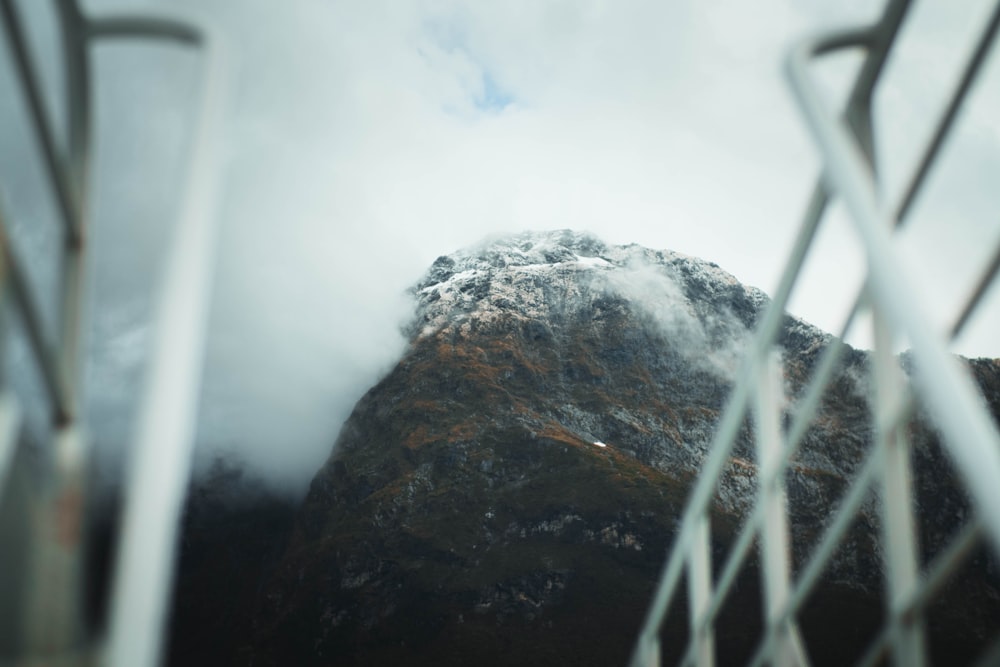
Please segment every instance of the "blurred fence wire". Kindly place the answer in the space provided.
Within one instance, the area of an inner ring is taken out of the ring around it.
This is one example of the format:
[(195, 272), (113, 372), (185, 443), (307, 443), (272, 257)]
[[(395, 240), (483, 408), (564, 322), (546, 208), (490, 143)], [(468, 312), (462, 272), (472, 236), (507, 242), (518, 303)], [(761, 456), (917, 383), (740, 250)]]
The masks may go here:
[[(36, 149), (42, 158), (47, 188), (57, 210), (62, 233), (58, 261), (60, 276), (57, 317), (45, 319), (40, 310), (49, 300), (39, 299), (9, 234), (12, 225), (0, 203), (0, 337), (11, 332), (11, 315), (18, 320), (41, 379), (51, 415), (51, 442), (40, 446), (29, 464), (23, 450), (22, 405), (6, 381), (0, 389), (0, 665), (104, 665), (138, 667), (155, 665), (160, 659), (180, 507), (188, 477), (216, 233), (215, 195), (219, 169), (216, 146), (227, 77), (227, 51), (217, 33), (184, 17), (150, 14), (93, 16), (84, 13), (75, 0), (53, 0), (59, 27), (64, 91), (65, 128), (56, 128), (45, 103), (39, 65), (30, 46), (27, 27), (16, 0), (0, 0), (3, 48), (8, 50)], [(92, 112), (93, 48), (112, 40), (139, 40), (139, 44), (164, 43), (199, 52), (202, 65), (200, 108), (186, 167), (186, 181), (156, 298), (154, 331), (139, 414), (130, 449), (121, 532), (116, 550), (109, 619), (85, 619), (84, 510), (91, 494), (87, 476), (88, 442), (80, 409), (82, 385), (81, 339), (86, 307), (83, 288), (87, 276)]]
[[(1000, 555), (1000, 436), (976, 385), (948, 350), (949, 339), (958, 335), (995, 279), (1000, 263), (1000, 247), (995, 248), (977, 283), (970, 288), (950, 329), (939, 336), (923, 311), (916, 284), (901, 261), (893, 231), (906, 220), (993, 45), (1000, 25), (1000, 3), (991, 11), (899, 199), (887, 202), (879, 197), (872, 119), (873, 94), (911, 4), (910, 0), (890, 0), (875, 24), (800, 40), (787, 56), (787, 78), (822, 157), (822, 170), (776, 294), (759, 325), (688, 503), (633, 653), (632, 667), (647, 667), (661, 663), (661, 629), (670, 606), (680, 595), (681, 580), (686, 574), (689, 634), (681, 665), (714, 665), (716, 622), (755, 543), (759, 544), (763, 629), (751, 665), (809, 665), (809, 651), (796, 620), (872, 489), (879, 491), (886, 608), (881, 629), (859, 662), (867, 666), (890, 660), (901, 667), (928, 663), (925, 610), (978, 544), (984, 542), (995, 556)], [(787, 430), (782, 428), (781, 364), (776, 349), (783, 313), (829, 204), (838, 197), (844, 203), (867, 258), (867, 279), (843, 325), (839, 337), (845, 338), (861, 312), (870, 309), (874, 328), (872, 417), (875, 443), (812, 549), (809, 559), (792, 577), (785, 475), (817, 413), (843, 350), (840, 344), (829, 345), (802, 394)], [(919, 563), (906, 424), (919, 405), (936, 427), (975, 511), (973, 516), (928, 565)], [(752, 414), (757, 445), (758, 487), (756, 501), (718, 571), (713, 569), (710, 520), (711, 505), (747, 414)], [(830, 109), (816, 83), (813, 60), (849, 49), (861, 50), (865, 56), (843, 110)], [(892, 345), (900, 337), (912, 345), (913, 377), (904, 374)], [(1000, 642), (982, 656), (985, 664), (1000, 664)]]

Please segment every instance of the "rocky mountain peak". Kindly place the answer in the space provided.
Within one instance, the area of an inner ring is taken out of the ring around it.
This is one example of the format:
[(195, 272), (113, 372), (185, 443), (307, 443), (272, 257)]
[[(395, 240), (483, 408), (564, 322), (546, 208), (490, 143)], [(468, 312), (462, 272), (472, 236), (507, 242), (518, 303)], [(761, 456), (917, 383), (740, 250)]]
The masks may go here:
[[(247, 664), (621, 664), (626, 660), (685, 501), (710, 444), (745, 346), (769, 299), (712, 263), (666, 250), (608, 245), (588, 234), (562, 230), (497, 237), (437, 259), (413, 290), (416, 305), (409, 346), (396, 366), (359, 401), (298, 512), (285, 553), (260, 588)], [(793, 562), (801, 565), (872, 442), (868, 405), (858, 380), (867, 374), (867, 355), (847, 348), (817, 418), (787, 474)], [(815, 609), (804, 610), (800, 620), (808, 639), (824, 647), (815, 664), (852, 662), (857, 644), (840, 638), (863, 636), (881, 610), (877, 504), (872, 497), (824, 575)], [(916, 419), (912, 431), (921, 528), (929, 552), (951, 531), (950, 520), (968, 504), (941, 472), (947, 465), (933, 434)], [(719, 549), (731, 543), (757, 492), (751, 419), (747, 418), (712, 507), (712, 540)], [(786, 316), (780, 335), (790, 420), (803, 383), (826, 347), (843, 343), (800, 320)], [(735, 664), (748, 657), (760, 608), (756, 561), (750, 561), (733, 600), (736, 616), (719, 621), (720, 662)], [(953, 589), (964, 606), (942, 626), (948, 649), (988, 624), (1000, 596), (976, 574)], [(664, 625), (664, 639), (686, 631), (680, 616)]]
[[(457, 329), (468, 332), (472, 326), (509, 325), (513, 322), (559, 322), (570, 316), (598, 315), (603, 306), (614, 303), (636, 309), (680, 343), (703, 348), (710, 340), (716, 348), (737, 348), (768, 300), (761, 290), (744, 285), (713, 263), (668, 250), (653, 250), (636, 245), (608, 245), (591, 234), (564, 230), (545, 232), (529, 232), (495, 237), (474, 246), (438, 258), (413, 289), (417, 304), (411, 336), (420, 337)], [(802, 323), (813, 337), (824, 337), (821, 332)]]

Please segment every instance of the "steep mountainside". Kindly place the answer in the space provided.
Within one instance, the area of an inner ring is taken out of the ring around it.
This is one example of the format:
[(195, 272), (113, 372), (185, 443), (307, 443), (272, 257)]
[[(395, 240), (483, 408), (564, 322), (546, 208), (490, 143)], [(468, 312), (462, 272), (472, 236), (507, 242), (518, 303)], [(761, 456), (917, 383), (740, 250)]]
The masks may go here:
[[(621, 664), (626, 660), (690, 485), (705, 454), (749, 333), (768, 300), (709, 262), (666, 251), (604, 244), (591, 236), (564, 231), (505, 237), (437, 260), (413, 291), (418, 307), (409, 332), (412, 342), (398, 365), (358, 403), (300, 509), (286, 550), (257, 597), (249, 641), (238, 664)], [(801, 563), (869, 444), (865, 354), (849, 349), (823, 410), (788, 478), (795, 560)], [(880, 556), (874, 545), (877, 509), (871, 499), (801, 620), (809, 642), (825, 648), (815, 662), (838, 664), (851, 657), (879, 617)], [(916, 424), (918, 483), (925, 487), (920, 503), (948, 510), (921, 512), (929, 552), (947, 535), (966, 503), (941, 472), (946, 468), (932, 434)], [(953, 593), (970, 602), (964, 615), (946, 612), (935, 630), (938, 649), (956, 657), (998, 618), (997, 588), (976, 572)], [(755, 468), (748, 422), (714, 507), (713, 539), (719, 549), (730, 541), (755, 493)], [(789, 316), (781, 336), (789, 414), (802, 382), (826, 345), (841, 343)], [(721, 658), (736, 659), (751, 649), (760, 602), (751, 563), (719, 632)], [(973, 367), (997, 397), (1000, 383), (996, 361), (980, 361)], [(684, 633), (684, 618), (677, 614), (666, 625), (664, 640), (668, 653)]]
[(238, 665), (250, 664), (248, 647), (251, 643), (253, 613), (262, 583), (270, 576), (284, 552), (294, 523), (295, 503), (287, 497), (275, 493), (232, 461), (217, 459), (212, 466), (190, 489), (181, 526), (180, 556), (170, 622), (167, 663), (178, 667)]

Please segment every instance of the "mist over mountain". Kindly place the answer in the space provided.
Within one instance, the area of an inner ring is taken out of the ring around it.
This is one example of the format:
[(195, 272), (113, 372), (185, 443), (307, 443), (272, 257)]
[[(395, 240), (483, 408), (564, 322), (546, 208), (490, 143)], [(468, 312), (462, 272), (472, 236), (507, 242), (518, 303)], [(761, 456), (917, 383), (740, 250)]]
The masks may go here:
[[(412, 290), (416, 313), (407, 328), (409, 343), (398, 363), (358, 402), (300, 506), (238, 489), (254, 487), (223, 466), (188, 503), (171, 662), (186, 665), (212, 654), (212, 664), (622, 664), (627, 658), (693, 481), (705, 456), (749, 334), (769, 301), (764, 292), (742, 284), (713, 263), (665, 250), (607, 245), (592, 235), (563, 231), (506, 235), (437, 259)], [(794, 566), (800, 567), (872, 441), (867, 401), (868, 356), (847, 347), (819, 416), (787, 476)], [(854, 658), (875, 630), (882, 609), (877, 500), (871, 496), (799, 620), (816, 664), (841, 664)], [(983, 554), (953, 583), (932, 613), (932, 651), (960, 664), (1000, 620), (996, 565)], [(911, 424), (923, 556), (934, 554), (968, 508), (933, 434), (917, 415)], [(718, 553), (732, 540), (757, 491), (750, 421), (746, 422), (713, 506), (712, 539)], [(759, 626), (757, 561), (750, 559), (718, 628), (720, 661), (748, 658)], [(786, 417), (793, 415), (802, 384), (826, 347), (844, 344), (803, 321), (786, 316), (779, 341), (785, 375)], [(1000, 363), (975, 359), (968, 366), (1000, 414)], [(687, 620), (677, 613), (663, 627), (666, 655), (681, 646)]]

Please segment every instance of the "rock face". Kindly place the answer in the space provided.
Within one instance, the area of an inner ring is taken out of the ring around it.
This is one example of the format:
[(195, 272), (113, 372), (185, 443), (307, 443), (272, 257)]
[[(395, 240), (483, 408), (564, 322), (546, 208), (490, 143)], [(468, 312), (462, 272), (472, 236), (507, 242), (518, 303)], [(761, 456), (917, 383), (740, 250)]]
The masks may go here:
[[(564, 231), (508, 236), (437, 260), (413, 290), (417, 305), (409, 348), (396, 367), (360, 400), (297, 514), (287, 548), (257, 595), (251, 640), (238, 663), (259, 665), (398, 664), (621, 664), (626, 662), (693, 479), (705, 455), (750, 331), (769, 300), (761, 291), (743, 285), (713, 264), (668, 251), (606, 245), (592, 236)], [(819, 418), (787, 478), (793, 533), (793, 560), (801, 565), (870, 443), (866, 397), (867, 356), (848, 348)], [(840, 664), (850, 659), (879, 619), (880, 555), (875, 545), (877, 507), (871, 498), (800, 621), (817, 663)], [(915, 432), (925, 552), (934, 552), (968, 504), (941, 471), (947, 468), (932, 433), (917, 422)], [(953, 594), (977, 599), (962, 617), (944, 612), (933, 648), (955, 657), (997, 620), (997, 589), (980, 575), (990, 566), (982, 555)], [(712, 519), (717, 562), (755, 496), (756, 472), (748, 420), (716, 499)], [(747, 658), (760, 625), (756, 562), (751, 561), (739, 582), (719, 631), (720, 660)], [(787, 317), (780, 338), (790, 416), (804, 380), (827, 345), (842, 344), (806, 323)], [(999, 401), (1000, 371), (995, 361), (977, 361), (972, 368)], [(665, 624), (666, 653), (681, 645), (687, 621), (678, 613)]]
[(167, 664), (176, 666), (250, 664), (253, 613), (260, 587), (274, 569), (284, 553), (294, 522), (296, 506), (289, 498), (275, 493), (231, 461), (217, 459), (211, 469), (190, 488), (181, 527), (180, 557), (169, 629)]

